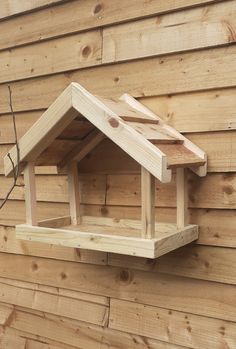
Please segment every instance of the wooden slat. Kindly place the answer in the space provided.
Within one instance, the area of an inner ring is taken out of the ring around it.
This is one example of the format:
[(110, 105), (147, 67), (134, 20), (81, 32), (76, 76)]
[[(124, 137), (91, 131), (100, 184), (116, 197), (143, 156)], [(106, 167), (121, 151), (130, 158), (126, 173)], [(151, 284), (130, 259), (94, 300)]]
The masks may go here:
[[(1, 73), (0, 82), (12, 81), (22, 79), (50, 74), (75, 69), (79, 69), (90, 66), (98, 65), (101, 58), (101, 36), (99, 31), (94, 31), (83, 34), (79, 34), (63, 38), (54, 39), (49, 41), (18, 48), (14, 48), (8, 51), (1, 52), (0, 57), (0, 63), (2, 67)], [(54, 57), (61, 57), (58, 60)], [(43, 51), (45, 54), (41, 55)]]
[(145, 238), (149, 239), (154, 237), (155, 235), (155, 179), (145, 168), (141, 167), (141, 206), (142, 218), (141, 216), (142, 222), (142, 232), (141, 234), (143, 238)]
[(66, 165), (72, 161), (74, 161), (77, 163), (80, 161), (96, 147), (105, 137), (103, 133), (93, 127), (93, 130), (79, 143), (67, 153), (65, 157), (63, 157), (61, 161), (58, 163), (58, 167), (63, 169)]
[[(20, 168), (24, 168), (24, 162), (35, 161), (41, 153), (51, 145), (51, 144), (61, 133), (76, 117), (77, 113), (72, 107), (71, 94), (71, 90), (72, 88), (70, 84), (63, 92), (60, 97), (55, 100), (47, 110), (34, 125), (19, 141), (18, 145), (20, 149), (19, 160)], [(4, 160), (4, 165), (5, 175), (11, 175), (13, 171), (12, 166), (12, 162), (16, 167), (17, 160), (17, 150), (15, 145), (9, 152), (10, 155), (5, 157)], [(42, 128), (44, 131), (42, 134)], [(11, 162), (9, 158), (11, 156)]]
[(162, 16), (111, 27), (104, 29), (103, 40), (103, 62), (105, 63), (138, 58), (195, 49), (226, 44), (230, 42), (235, 42), (235, 35), (233, 33), (236, 27), (235, 17), (236, 11), (235, 1), (230, 1), (226, 7), (224, 2), (212, 6), (187, 10), (182, 12), (167, 14)]
[(34, 1), (22, 0), (20, 3), (16, 0), (2, 0), (1, 7), (0, 18), (3, 19), (14, 15), (18, 15), (29, 11), (36, 10), (40, 8), (59, 3), (66, 0), (38, 0)]
[[(140, 102), (152, 110), (164, 120), (181, 132), (202, 132), (215, 131), (234, 130), (236, 127), (235, 117), (236, 103), (235, 95), (236, 91), (235, 88), (217, 90), (165, 96), (141, 98)], [(43, 112), (43, 111), (16, 113), (16, 119), (18, 136), (21, 137), (33, 124)], [(0, 143), (14, 143), (14, 134), (12, 124), (12, 119), (11, 114), (0, 115), (0, 128), (5, 130), (0, 135)], [(79, 130), (83, 127), (84, 132), (88, 132), (84, 124), (81, 119), (81, 123), (73, 123), (73, 129), (70, 127), (70, 136), (76, 137)], [(69, 138), (67, 132), (63, 132), (63, 138)], [(215, 134), (215, 137), (220, 134)], [(77, 126), (75, 131), (76, 124)]]
[(182, 228), (186, 226), (189, 222), (188, 201), (188, 190), (187, 175), (186, 170), (181, 168), (177, 168), (176, 173), (176, 190), (177, 190), (176, 194), (177, 214), (176, 212), (177, 218), (177, 226), (178, 228)]
[[(181, 258), (183, 262), (181, 267), (173, 266), (172, 275), (165, 275), (164, 267), (171, 269), (171, 265), (168, 261), (169, 255), (159, 258), (157, 263), (143, 258), (129, 257), (115, 254), (110, 256), (109, 263), (118, 267), (91, 265), (83, 263), (67, 262), (43, 258), (13, 255), (1, 253), (0, 259), (3, 264), (0, 265), (0, 276), (4, 278), (19, 280), (55, 287), (64, 288), (86, 293), (135, 301), (136, 295), (139, 302), (146, 304), (168, 307), (172, 309), (228, 320), (235, 321), (235, 287), (227, 284), (235, 284), (235, 253), (228, 249), (218, 248), (195, 247), (192, 251), (184, 248)], [(210, 275), (201, 265), (202, 261), (215, 264)], [(185, 273), (192, 277), (196, 273), (198, 279), (180, 276), (185, 264)], [(194, 253), (199, 253), (199, 259), (193, 264)], [(51, 277), (51, 270), (54, 270), (54, 278)], [(211, 281), (217, 281), (223, 284), (218, 284)], [(221, 260), (225, 253), (225, 260)], [(193, 266), (190, 270), (189, 265)]]
[[(236, 280), (235, 269), (236, 258), (235, 255), (235, 249), (217, 247), (199, 246), (189, 245), (188, 247), (184, 247), (159, 258), (155, 261), (152, 262), (149, 260), (142, 258), (124, 256), (120, 256), (115, 254), (110, 257), (110, 264), (126, 268), (127, 264), (131, 268), (142, 270), (148, 270), (153, 272), (157, 271), (174, 275), (178, 275), (195, 278), (196, 279), (207, 280), (233, 284), (235, 285)], [(229, 272), (225, 272), (227, 268)]]
[[(202, 244), (227, 247), (236, 248), (236, 240), (235, 227), (236, 217), (235, 210), (201, 209), (190, 209), (190, 223), (200, 225), (200, 234), (197, 243)], [(40, 255), (40, 254), (50, 257), (50, 247), (44, 244), (30, 244), (29, 249), (27, 241), (23, 246), (14, 239), (14, 231), (11, 230), (12, 225), (24, 223), (25, 215), (24, 206), (24, 202), (10, 200), (0, 212), (0, 221), (1, 225), (9, 226), (9, 228), (3, 228), (0, 231), (1, 251), (5, 252), (22, 254), (21, 253)], [(140, 209), (134, 206), (111, 206), (89, 205), (82, 205), (83, 214), (86, 215), (122, 218), (129, 219), (139, 219), (141, 214)], [(68, 215), (68, 204), (39, 202), (37, 205), (39, 216), (41, 220), (58, 216), (63, 216)], [(156, 211), (159, 221), (174, 223), (176, 220), (175, 209), (166, 207), (162, 208), (158, 207)], [(77, 259), (77, 256), (73, 249), (60, 248), (54, 247), (55, 253), (52, 254), (52, 258), (67, 259), (72, 258), (72, 260)], [(93, 252), (81, 250), (82, 253), (81, 258), (88, 253), (93, 256)], [(5, 234), (8, 234), (9, 239), (5, 241)], [(96, 259), (96, 254), (94, 257)]]
[[(40, 312), (28, 311), (24, 308), (16, 308), (14, 311), (16, 316), (12, 318), (8, 325), (12, 329), (25, 333), (36, 336), (36, 339), (41, 338), (46, 338), (46, 343), (48, 339), (60, 343), (63, 345), (69, 345), (69, 349), (75, 348), (82, 349), (100, 349), (103, 344), (112, 348), (118, 347), (122, 348), (133, 349), (134, 341), (138, 344), (138, 349), (145, 349), (143, 342), (144, 341), (155, 349), (183, 349), (185, 348), (173, 345), (168, 345), (168, 348), (162, 341), (154, 340), (138, 336), (128, 336), (127, 334), (102, 327), (93, 325), (87, 326), (85, 323), (64, 318), (59, 319), (55, 316)], [(1, 309), (4, 309), (4, 305), (1, 305)], [(45, 349), (43, 346), (39, 349)], [(62, 349), (57, 347), (54, 349)], [(45, 341), (40, 340), (44, 343)]]
[(159, 148), (167, 157), (167, 161), (169, 169), (170, 168), (182, 167), (191, 166), (197, 166), (204, 165), (205, 161), (181, 144), (165, 144), (159, 143), (161, 144), (156, 144), (157, 148)]
[[(203, 149), (207, 153), (208, 161), (208, 172), (228, 172), (236, 170), (235, 148), (236, 140), (236, 134), (234, 130), (230, 132), (223, 132), (191, 134), (186, 134), (186, 137)], [(134, 172), (138, 173), (140, 169), (134, 161), (117, 147), (108, 140), (102, 143), (91, 153), (89, 158), (84, 159), (79, 165), (80, 171), (83, 172), (117, 172), (130, 173)], [(101, 156), (105, 157), (103, 162), (97, 161)], [(196, 161), (195, 156), (193, 161)]]
[(152, 110), (166, 122), (181, 132), (198, 132), (211, 131), (234, 130), (236, 127), (235, 115), (236, 105), (236, 100), (235, 98), (236, 88), (229, 88), (227, 89), (217, 89), (208, 91), (196, 92), (164, 96), (158, 96), (143, 98), (141, 98), (140, 102)]
[(81, 198), (80, 189), (79, 176), (78, 172), (77, 163), (73, 162), (68, 165), (68, 186), (69, 204), (70, 210), (71, 224), (73, 225), (78, 225), (81, 219), (80, 196)]
[[(231, 45), (227, 47), (210, 50), (202, 50), (195, 52), (185, 53), (166, 56), (159, 58), (152, 58), (136, 61), (103, 66), (93, 68), (74, 71), (67, 74), (60, 74), (12, 83), (11, 86), (13, 93), (13, 101), (14, 111), (18, 111), (47, 108), (53, 101), (64, 89), (71, 81), (78, 81), (81, 85), (86, 87), (90, 92), (98, 95), (102, 93), (105, 98), (118, 97), (126, 91), (135, 97), (161, 95), (202, 90), (209, 89), (235, 86), (236, 77), (236, 73), (232, 66), (236, 50), (236, 45)], [(9, 99), (8, 90), (6, 85), (0, 85), (0, 109), (2, 113), (9, 112)], [(218, 66), (217, 73), (211, 66)], [(171, 70), (171, 79), (168, 78)], [(28, 98), (29, 94), (33, 97)]]
[[(125, 174), (121, 176), (120, 174), (108, 174), (106, 183), (106, 175), (85, 174), (80, 176), (81, 184), (81, 203), (86, 204), (90, 204), (105, 205), (103, 204), (121, 206), (140, 206), (141, 202), (140, 179), (140, 175)], [(230, 209), (236, 208), (236, 199), (235, 195), (236, 177), (234, 173), (224, 174), (220, 173), (210, 174), (204, 178), (200, 178), (192, 174), (189, 178), (189, 207), (194, 208), (207, 208)], [(67, 180), (66, 176), (50, 175), (41, 175), (36, 177), (37, 197), (37, 201), (68, 203), (68, 197)], [(175, 183), (165, 184), (161, 185), (158, 181), (156, 184), (156, 207), (176, 207)], [(11, 179), (0, 176), (0, 198), (4, 197), (11, 184)], [(24, 200), (23, 187), (15, 188), (10, 199)], [(21, 178), (18, 183), (22, 183)], [(57, 213), (54, 217), (58, 217)]]
[(107, 322), (108, 316), (108, 307), (104, 305), (79, 299), (79, 293), (77, 299), (72, 297), (63, 295), (63, 289), (61, 295), (59, 290), (57, 291), (50, 289), (48, 291), (43, 288), (38, 287), (34, 284), (25, 284), (20, 282), (16, 282), (6, 279), (2, 279), (0, 282), (1, 291), (0, 298), (1, 302), (20, 306), (53, 314), (58, 316), (62, 316), (103, 326)]
[[(0, 49), (2, 49), (55, 37), (97, 27), (131, 20), (132, 19), (169, 12), (194, 6), (214, 3), (218, 0), (183, 0), (177, 3), (172, 0), (167, 3), (163, 0), (156, 2), (147, 3), (145, 0), (141, 0), (138, 7), (135, 0), (130, 0), (127, 4), (127, 0), (115, 1), (104, 0), (102, 5), (98, 4), (96, 0), (83, 0), (79, 2), (68, 3), (31, 13), (30, 15), (25, 15), (0, 23), (0, 30), (5, 33), (0, 39)], [(7, 6), (1, 14), (3, 16), (11, 13)], [(21, 7), (17, 6), (20, 11), (24, 10), (24, 5), (21, 1)], [(41, 0), (41, 2), (49, 3), (49, 1)], [(35, 6), (35, 3), (30, 3), (30, 6)], [(59, 0), (50, 1), (53, 3)], [(15, 7), (18, 3), (15, 0)], [(118, 10), (122, 8), (121, 12)], [(26, 7), (27, 10), (28, 1)]]
[(36, 194), (36, 190), (35, 175), (34, 168), (35, 164), (31, 162), (28, 162), (24, 170), (24, 191), (25, 195), (26, 215), (26, 223), (30, 225), (37, 225), (37, 219)]
[[(110, 327), (114, 329), (130, 333), (139, 334), (177, 344), (185, 345), (189, 348), (201, 348), (205, 349), (212, 348), (217, 348), (221, 345), (224, 345), (225, 341), (230, 342), (234, 347), (236, 344), (236, 324), (234, 323), (221, 321), (214, 319), (205, 318), (195, 315), (171, 311), (161, 308), (146, 306), (141, 304), (130, 302), (126, 302), (118, 300), (112, 300), (111, 303)], [(213, 332), (215, 336), (211, 336)]]
[[(23, 255), (39, 256), (48, 258), (64, 260), (84, 263), (97, 264), (105, 264), (106, 260), (106, 254), (101, 252), (90, 251), (77, 249), (68, 248), (60, 246), (53, 246), (45, 244), (38, 243), (24, 242), (20, 241), (15, 238), (15, 232), (14, 228), (8, 228), (0, 227), (0, 233), (1, 249), (0, 247), (1, 252)], [(19, 205), (13, 208), (15, 209), (18, 208), (19, 213)], [(11, 224), (16, 222), (11, 219)], [(48, 207), (47, 210), (48, 213)]]

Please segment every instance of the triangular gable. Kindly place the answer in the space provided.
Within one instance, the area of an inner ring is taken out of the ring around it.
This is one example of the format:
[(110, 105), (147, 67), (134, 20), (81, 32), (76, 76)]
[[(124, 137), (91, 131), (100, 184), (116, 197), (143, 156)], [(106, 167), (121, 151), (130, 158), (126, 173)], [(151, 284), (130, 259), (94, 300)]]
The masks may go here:
[[(71, 83), (40, 118), (19, 141), (20, 155), (20, 165), (22, 170), (24, 167), (24, 163), (30, 161), (35, 161), (39, 156), (63, 131), (78, 115), (81, 115), (94, 125), (98, 131), (94, 130), (94, 136), (90, 134), (91, 142), (87, 144), (87, 151), (90, 150), (103, 139), (101, 133), (110, 139), (142, 166), (162, 182), (169, 182), (171, 179), (171, 171), (168, 167), (168, 158), (167, 154), (174, 159), (175, 157), (176, 167), (181, 166), (181, 157), (186, 159), (184, 165), (189, 164), (189, 168), (193, 165), (199, 175), (205, 175), (206, 171), (206, 158), (205, 153), (189, 141), (178, 132), (166, 124), (159, 118), (130, 96), (125, 94), (122, 98), (124, 100), (119, 102), (94, 96), (77, 83)], [(14, 146), (4, 160), (5, 164), (5, 174), (10, 175), (13, 171), (12, 162), (16, 167), (17, 161), (17, 150)], [(76, 151), (80, 151), (81, 146), (79, 144), (73, 151), (76, 156)]]

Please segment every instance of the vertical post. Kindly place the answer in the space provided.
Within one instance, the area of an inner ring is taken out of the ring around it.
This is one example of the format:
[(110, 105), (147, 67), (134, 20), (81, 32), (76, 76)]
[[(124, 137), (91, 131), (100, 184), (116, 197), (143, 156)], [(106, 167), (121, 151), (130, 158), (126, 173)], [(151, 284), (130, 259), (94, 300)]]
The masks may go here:
[(142, 237), (152, 239), (155, 235), (155, 177), (143, 167), (141, 167), (141, 194), (142, 208), (141, 206), (142, 212)]
[(176, 179), (177, 199), (177, 227), (180, 229), (184, 228), (188, 223), (189, 218), (188, 209), (188, 194), (187, 181), (186, 170), (183, 168), (177, 168), (176, 171)]
[(32, 162), (28, 162), (24, 170), (24, 178), (25, 194), (25, 198), (26, 218), (26, 223), (30, 225), (35, 226), (37, 225), (36, 212), (36, 187), (35, 180), (34, 163)]
[(80, 198), (79, 181), (77, 165), (77, 162), (74, 161), (68, 164), (68, 180), (69, 200), (70, 210), (71, 224), (74, 225), (78, 225), (80, 222), (81, 213), (80, 212)]

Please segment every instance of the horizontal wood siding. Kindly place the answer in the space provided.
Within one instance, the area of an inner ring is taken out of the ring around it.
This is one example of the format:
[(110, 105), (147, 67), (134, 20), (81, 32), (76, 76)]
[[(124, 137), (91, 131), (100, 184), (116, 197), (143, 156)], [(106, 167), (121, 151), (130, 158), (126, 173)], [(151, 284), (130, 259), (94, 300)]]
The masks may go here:
[[(205, 151), (208, 156), (208, 175), (202, 179), (192, 173), (188, 174), (190, 221), (199, 225), (199, 240), (194, 243), (154, 260), (17, 240), (15, 236), (14, 225), (24, 222), (25, 216), (23, 177), (19, 178), (20, 187), (15, 188), (8, 202), (0, 212), (0, 347), (4, 349), (172, 349), (235, 349), (236, 345), (236, 151), (236, 71), (235, 67), (236, 47), (236, 0), (161, 0), (157, 1), (135, 0), (67, 0), (2, 0), (0, 11), (0, 198), (4, 199), (12, 180), (3, 176), (3, 158), (15, 141), (9, 102), (8, 84), (11, 88), (18, 136), (22, 136), (71, 81), (79, 82), (93, 93), (106, 97), (118, 97), (124, 93), (130, 93)], [(82, 191), (82, 214), (104, 217), (140, 219), (140, 167), (116, 146), (105, 140), (79, 164)], [(67, 177), (56, 173), (52, 160), (66, 154), (65, 145), (71, 149), (75, 144), (64, 133), (63, 139), (58, 139), (47, 155), (48, 166), (36, 168), (36, 177), (38, 206), (37, 215), (40, 220), (69, 215)], [(176, 214), (175, 177), (167, 186), (156, 182), (156, 217), (158, 221), (175, 222)]]

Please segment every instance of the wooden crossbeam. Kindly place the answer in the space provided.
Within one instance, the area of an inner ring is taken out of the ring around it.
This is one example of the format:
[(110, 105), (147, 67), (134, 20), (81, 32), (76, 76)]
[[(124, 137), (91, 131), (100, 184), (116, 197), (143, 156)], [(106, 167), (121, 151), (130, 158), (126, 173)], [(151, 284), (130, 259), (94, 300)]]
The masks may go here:
[(105, 135), (95, 128), (94, 130), (90, 132), (86, 138), (72, 149), (58, 165), (59, 168), (62, 169), (66, 167), (69, 163), (74, 161), (78, 162), (80, 161), (91, 151), (105, 138)]
[(154, 238), (155, 232), (155, 177), (148, 171), (143, 167), (141, 169), (141, 189), (142, 211), (142, 237), (150, 239), (150, 238)]

